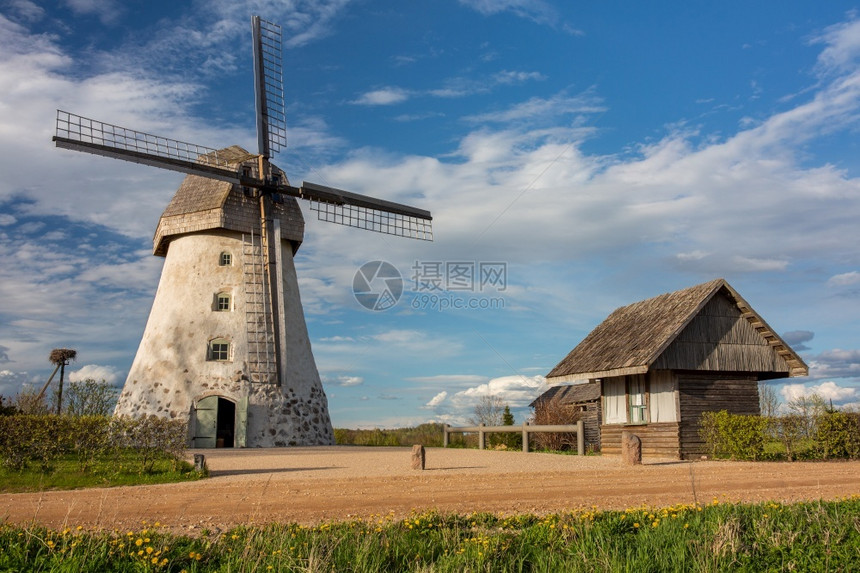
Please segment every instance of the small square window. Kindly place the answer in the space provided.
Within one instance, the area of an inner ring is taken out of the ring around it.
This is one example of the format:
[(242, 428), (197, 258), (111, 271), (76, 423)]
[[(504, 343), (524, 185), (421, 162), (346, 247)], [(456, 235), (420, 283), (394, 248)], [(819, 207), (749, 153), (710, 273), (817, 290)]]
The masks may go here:
[(229, 361), (229, 343), (225, 341), (213, 341), (210, 345), (210, 359), (216, 361)]
[(219, 260), (219, 266), (232, 266), (232, 257), (231, 253), (225, 252), (221, 252)]
[(231, 299), (230, 294), (222, 293), (217, 295), (217, 307), (216, 307), (218, 311), (231, 311)]

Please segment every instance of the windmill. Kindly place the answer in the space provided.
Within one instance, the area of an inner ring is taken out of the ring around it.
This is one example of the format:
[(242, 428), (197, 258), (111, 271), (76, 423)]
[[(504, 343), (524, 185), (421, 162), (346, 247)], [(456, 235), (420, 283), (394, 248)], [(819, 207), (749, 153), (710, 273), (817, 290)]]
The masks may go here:
[(189, 444), (195, 447), (317, 445), (334, 443), (327, 403), (311, 349), (300, 301), (293, 257), (303, 238), (304, 221), (296, 199), (308, 201), (319, 220), (407, 238), (432, 241), (432, 214), (422, 209), (307, 182), (295, 188), (269, 159), (287, 144), (281, 57), (281, 28), (254, 15), (252, 25), (258, 149), (256, 155), (237, 146), (215, 149), (145, 133), (58, 110), (54, 140), (56, 146), (186, 173), (186, 177), (160, 219), (154, 238), (153, 253), (166, 259), (145, 331), (116, 408), (117, 415), (151, 415), (189, 420)]

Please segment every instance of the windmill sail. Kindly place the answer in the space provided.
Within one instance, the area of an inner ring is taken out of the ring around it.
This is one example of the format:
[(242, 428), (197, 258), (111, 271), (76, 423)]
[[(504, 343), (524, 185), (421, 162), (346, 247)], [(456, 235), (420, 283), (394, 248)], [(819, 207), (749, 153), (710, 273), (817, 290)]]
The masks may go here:
[(281, 28), (276, 24), (263, 20), (258, 16), (252, 16), (254, 55), (255, 86), (257, 118), (258, 153), (267, 159), (275, 152), (286, 146), (286, 121), (284, 97), (281, 46)]
[(65, 148), (196, 175), (222, 180), (234, 183), (240, 183), (238, 173), (230, 167), (226, 159), (220, 157), (215, 149), (150, 134), (84, 117), (60, 110), (57, 110), (56, 133), (53, 139), (58, 147)]

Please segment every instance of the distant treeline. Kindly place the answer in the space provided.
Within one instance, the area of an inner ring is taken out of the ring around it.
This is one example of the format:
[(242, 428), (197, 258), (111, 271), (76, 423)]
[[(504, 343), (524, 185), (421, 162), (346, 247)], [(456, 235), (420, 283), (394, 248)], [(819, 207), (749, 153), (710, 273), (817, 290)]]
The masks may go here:
[[(428, 447), (441, 447), (443, 442), (443, 425), (435, 423), (427, 423), (411, 428), (358, 430), (337, 428), (334, 430), (336, 443), (340, 445), (385, 446), (403, 446), (422, 445)], [(465, 446), (461, 438), (460, 443), (451, 442), (451, 446)]]

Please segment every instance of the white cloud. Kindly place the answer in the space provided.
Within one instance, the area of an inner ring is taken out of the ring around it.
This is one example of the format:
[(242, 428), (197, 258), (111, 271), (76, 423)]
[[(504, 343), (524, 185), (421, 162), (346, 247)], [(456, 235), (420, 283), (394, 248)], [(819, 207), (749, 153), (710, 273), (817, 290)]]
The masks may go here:
[(74, 382), (79, 382), (91, 379), (97, 382), (104, 381), (111, 385), (115, 385), (121, 381), (121, 374), (115, 367), (109, 366), (105, 366), (94, 364), (89, 364), (83, 366), (77, 370), (73, 371), (68, 374), (69, 381)]
[(12, 0), (6, 3), (12, 11), (17, 17), (29, 22), (35, 22), (44, 17), (45, 11), (42, 7), (28, 0)]
[(120, 15), (122, 8), (115, 0), (64, 0), (64, 3), (70, 7), (76, 13), (82, 15), (92, 15), (96, 16), (104, 23), (111, 23)]
[(444, 402), (448, 395), (448, 391), (442, 391), (433, 397), (424, 407), (433, 408), (440, 405), (443, 401)]
[(465, 423), (474, 412), (474, 408), (483, 397), (497, 397), (510, 406), (511, 410), (519, 415), (519, 419), (525, 419), (529, 411), (527, 406), (543, 392), (548, 388), (545, 378), (539, 375), (533, 376), (512, 375), (494, 378), (484, 383), (451, 394), (447, 391), (439, 392), (422, 407), (433, 410), (434, 414), (433, 421), (457, 424)]
[(810, 43), (817, 44), (824, 44), (825, 46), (818, 58), (818, 68), (821, 73), (830, 73), (843, 71), (856, 65), (860, 51), (860, 21), (855, 17), (846, 22), (836, 24), (825, 29), (823, 33), (813, 38)]
[(362, 95), (351, 103), (358, 105), (376, 106), (391, 105), (401, 103), (405, 101), (409, 98), (409, 92), (400, 88), (389, 87), (371, 91)]
[(807, 386), (803, 384), (785, 384), (780, 391), (783, 398), (786, 402), (816, 394), (820, 396), (827, 402), (832, 401), (837, 404), (856, 398), (860, 395), (860, 391), (855, 387), (848, 387), (840, 386), (832, 381), (827, 381), (817, 385)]
[(510, 12), (520, 17), (542, 24), (555, 24), (557, 19), (557, 14), (554, 8), (549, 4), (543, 0), (458, 0), (463, 4), (485, 15), (492, 15), (504, 12)]
[(848, 286), (860, 283), (860, 272), (856, 271), (853, 271), (835, 275), (829, 278), (827, 282), (828, 286)]

